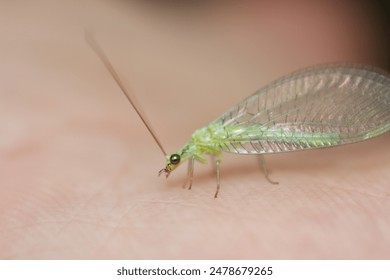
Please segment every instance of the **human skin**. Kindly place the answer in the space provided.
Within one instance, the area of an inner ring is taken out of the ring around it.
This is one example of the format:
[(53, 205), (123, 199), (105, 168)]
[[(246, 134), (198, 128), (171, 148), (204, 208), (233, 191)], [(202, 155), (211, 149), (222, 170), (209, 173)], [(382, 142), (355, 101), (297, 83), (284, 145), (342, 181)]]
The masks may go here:
[(388, 134), (360, 143), (325, 149), (270, 155), (266, 157), (271, 178), (279, 185), (269, 185), (258, 166), (256, 157), (224, 154), (221, 166), (221, 190), (218, 198), (214, 199), (216, 184), (213, 164), (204, 165), (196, 163), (193, 190), (182, 189), (187, 165), (181, 166), (166, 179), (156, 174), (165, 165), (164, 156), (101, 63), (86, 44), (83, 36), (84, 28), (92, 22), (98, 39), (122, 77), (125, 85), (134, 90), (137, 100), (167, 151), (175, 152), (188, 140), (192, 132), (216, 118), (232, 105), (267, 83), (295, 69), (323, 62), (347, 60), (381, 65), (381, 54), (375, 51), (380, 39), (372, 37), (371, 21), (364, 17), (364, 10), (358, 7), (350, 14), (351, 6), (334, 8), (325, 3), (308, 8), (305, 2), (293, 7), (258, 6), (250, 1), (237, 11), (230, 6), (199, 10), (184, 17), (160, 9), (137, 5), (127, 9), (108, 8), (108, 4), (96, 2), (93, 13), (74, 3), (35, 1), (33, 5), (4, 4), (0, 12), (1, 47), (0, 59), (0, 258), (5, 259), (379, 259), (390, 258), (390, 151)]

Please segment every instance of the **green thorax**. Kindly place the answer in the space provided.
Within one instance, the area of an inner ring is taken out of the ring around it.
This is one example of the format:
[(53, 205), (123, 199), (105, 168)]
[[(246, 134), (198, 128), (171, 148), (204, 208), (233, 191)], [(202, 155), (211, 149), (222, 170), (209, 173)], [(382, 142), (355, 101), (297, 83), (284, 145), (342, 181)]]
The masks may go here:
[(203, 163), (207, 162), (204, 156), (206, 154), (218, 156), (221, 154), (221, 142), (225, 137), (224, 130), (219, 127), (215, 125), (211, 124), (195, 131), (192, 135), (191, 139), (177, 152), (181, 157), (182, 161), (186, 160), (192, 157)]

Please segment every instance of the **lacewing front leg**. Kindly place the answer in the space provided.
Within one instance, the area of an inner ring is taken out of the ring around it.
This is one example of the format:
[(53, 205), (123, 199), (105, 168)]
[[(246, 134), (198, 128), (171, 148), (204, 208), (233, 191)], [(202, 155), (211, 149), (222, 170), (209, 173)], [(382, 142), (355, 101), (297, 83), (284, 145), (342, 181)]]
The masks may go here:
[(183, 188), (185, 188), (188, 184), (188, 190), (190, 190), (191, 189), (193, 180), (194, 166), (195, 157), (193, 156), (188, 160), (188, 164), (187, 177), (185, 183), (183, 184)]

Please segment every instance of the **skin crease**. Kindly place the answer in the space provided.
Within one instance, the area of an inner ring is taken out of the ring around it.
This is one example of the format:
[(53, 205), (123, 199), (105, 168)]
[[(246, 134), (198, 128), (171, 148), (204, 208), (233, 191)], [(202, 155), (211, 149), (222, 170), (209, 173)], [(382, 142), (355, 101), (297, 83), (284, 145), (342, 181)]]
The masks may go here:
[(218, 199), (213, 198), (215, 190), (215, 172), (213, 164), (196, 164), (192, 191), (180, 188), (185, 179), (186, 165), (172, 172), (168, 180), (155, 176), (165, 164), (165, 158), (101, 63), (85, 43), (83, 35), (85, 26), (92, 26), (99, 41), (127, 86), (133, 89), (142, 108), (168, 153), (175, 152), (188, 140), (192, 132), (216, 118), (231, 106), (272, 80), (299, 68), (325, 62), (347, 60), (383, 66), (383, 45), (377, 23), (367, 7), (359, 6), (356, 1), (333, 5), (326, 1), (299, 1), (262, 5), (255, 1), (242, 1), (240, 8), (230, 4), (207, 4), (197, 9), (176, 10), (137, 3), (87, 2), (80, 6), (80, 1), (34, 1), (35, 4), (11, 2), (3, 5), (0, 14), (1, 49), (0, 54), (0, 258), (9, 259), (388, 259), (390, 255), (390, 174), (389, 134), (362, 143), (321, 150), (270, 155), (266, 157), (270, 175), (280, 185), (272, 185), (265, 180), (255, 157), (224, 154), (221, 166), (221, 189)]

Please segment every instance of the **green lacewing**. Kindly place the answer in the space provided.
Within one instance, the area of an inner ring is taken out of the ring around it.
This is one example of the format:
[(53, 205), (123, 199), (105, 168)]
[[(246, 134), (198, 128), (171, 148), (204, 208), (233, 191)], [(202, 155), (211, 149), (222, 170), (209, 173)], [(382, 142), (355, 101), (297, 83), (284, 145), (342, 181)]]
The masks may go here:
[(149, 131), (166, 158), (166, 166), (157, 173), (167, 176), (182, 163), (188, 161), (188, 172), (185, 184), (190, 189), (192, 185), (195, 160), (206, 164), (205, 154), (215, 156), (216, 160), (216, 172), (217, 188), (214, 197), (217, 197), (220, 187), (220, 165), (222, 152), (259, 155), (261, 164), (266, 177), (271, 183), (277, 183), (270, 180), (263, 155), (268, 154), (336, 146), (366, 140), (383, 134), (390, 130), (390, 76), (383, 71), (370, 66), (346, 63), (342, 64), (327, 64), (304, 69), (283, 77), (260, 89), (231, 108), (221, 116), (204, 127), (197, 130), (193, 133), (191, 138), (183, 147), (173, 154), (167, 154), (147, 121), (130, 97), (130, 93), (124, 86), (115, 70), (102, 50), (96, 43), (92, 35), (87, 34), (86, 38), (89, 44), (102, 61), (125, 95)]

